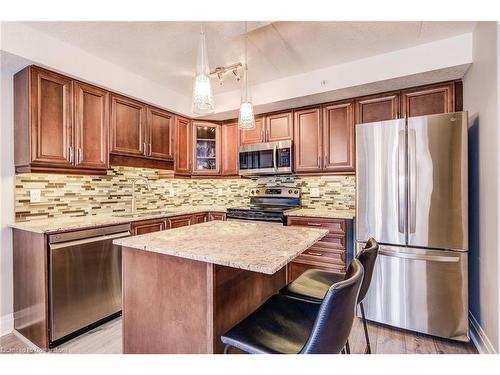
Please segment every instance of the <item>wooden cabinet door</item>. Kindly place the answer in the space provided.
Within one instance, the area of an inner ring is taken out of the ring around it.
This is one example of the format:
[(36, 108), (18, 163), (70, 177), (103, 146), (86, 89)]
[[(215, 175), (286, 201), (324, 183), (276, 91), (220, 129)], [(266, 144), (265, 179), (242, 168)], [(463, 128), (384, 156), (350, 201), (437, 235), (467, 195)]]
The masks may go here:
[(411, 117), (452, 112), (455, 110), (455, 88), (454, 81), (450, 83), (432, 85), (410, 89), (402, 91), (403, 109), (403, 116)]
[(400, 102), (399, 93), (387, 93), (385, 94), (372, 96), (363, 98), (356, 100), (356, 116), (355, 123), (366, 123), (390, 120), (399, 118), (399, 110)]
[(167, 222), (164, 220), (145, 220), (147, 221), (133, 222), (131, 225), (132, 236), (145, 234), (159, 231), (167, 229)]
[(110, 152), (116, 154), (134, 156), (145, 156), (146, 136), (146, 105), (137, 101), (116, 95), (111, 95), (111, 143)]
[(291, 112), (287, 112), (285, 113), (273, 114), (266, 117), (266, 142), (270, 142), (288, 140), (293, 140), (293, 121)]
[(354, 118), (354, 102), (338, 103), (323, 107), (323, 146), (324, 158), (323, 169), (335, 172), (353, 172), (355, 168)]
[(173, 160), (173, 150), (174, 116), (168, 112), (152, 107), (147, 107), (147, 144), (148, 148), (146, 153), (149, 158), (165, 160)]
[(226, 215), (225, 213), (217, 212), (211, 212), (210, 211), (208, 220), (211, 221), (218, 220), (222, 221), (226, 220)]
[(198, 224), (203, 223), (208, 221), (208, 214), (206, 213), (199, 213), (193, 215), (193, 224)]
[(260, 143), (265, 142), (265, 121), (264, 117), (255, 117), (255, 128), (251, 130), (240, 130), (240, 139), (241, 145), (250, 144)]
[(192, 143), (191, 128), (191, 124), (189, 120), (181, 117), (176, 117), (175, 142), (175, 173), (180, 174), (190, 174), (192, 169), (192, 156), (191, 147)]
[(72, 89), (73, 81), (69, 78), (37, 68), (32, 68), (31, 85), (31, 134), (32, 140), (31, 147), (32, 163), (49, 166), (62, 167), (72, 166), (74, 162), (73, 123), (73, 98)]
[(192, 174), (201, 175), (219, 175), (221, 172), (221, 125), (207, 122), (193, 122), (192, 130), (193, 134), (193, 163)]
[(80, 82), (75, 82), (74, 86), (75, 96), (75, 165), (80, 168), (97, 169), (108, 169), (108, 144), (109, 122), (109, 95), (108, 91)]
[(321, 171), (322, 167), (322, 145), (321, 116), (320, 107), (301, 110), (294, 112), (294, 134), (295, 146), (294, 150), (295, 172), (308, 172)]
[(239, 168), (239, 133), (238, 122), (232, 122), (221, 125), (221, 175), (237, 175)]
[(170, 229), (179, 228), (179, 227), (188, 226), (192, 224), (193, 216), (191, 215), (183, 215), (185, 216), (181, 216), (170, 218), (168, 220)]

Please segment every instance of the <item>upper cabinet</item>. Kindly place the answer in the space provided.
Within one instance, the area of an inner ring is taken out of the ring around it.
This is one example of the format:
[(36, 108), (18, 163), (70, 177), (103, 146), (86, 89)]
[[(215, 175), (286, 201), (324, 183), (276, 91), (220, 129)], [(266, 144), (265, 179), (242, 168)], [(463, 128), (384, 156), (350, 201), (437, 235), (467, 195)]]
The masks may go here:
[(175, 118), (172, 114), (163, 110), (152, 107), (147, 107), (147, 141), (148, 149), (147, 156), (154, 159), (173, 160), (174, 156), (173, 150)]
[(176, 117), (175, 134), (175, 162), (174, 160), (175, 172), (176, 174), (185, 175), (190, 175), (192, 168), (192, 155), (191, 148), (192, 150), (191, 124), (190, 120), (180, 117)]
[(454, 82), (443, 84), (439, 84), (409, 89), (402, 91), (402, 117), (410, 117), (428, 115), (451, 112), (455, 112), (455, 86)]
[(294, 134), (295, 146), (294, 148), (295, 172), (316, 172), (321, 171), (323, 155), (322, 146), (321, 107), (300, 110), (294, 112)]
[(356, 100), (356, 108), (355, 123), (366, 123), (397, 119), (400, 113), (399, 109), (400, 107), (400, 98), (399, 91), (395, 93), (388, 93), (361, 98)]
[(147, 156), (146, 131), (146, 105), (140, 102), (117, 95), (111, 95), (111, 133), (110, 152), (118, 155), (133, 156)]
[(62, 172), (103, 174), (107, 167), (107, 156), (108, 152), (107, 137), (109, 121), (108, 104), (108, 97), (105, 91), (58, 74), (34, 66), (30, 66), (14, 75), (14, 109), (15, 163), (17, 172)]
[(108, 144), (109, 122), (109, 93), (105, 90), (86, 84), (79, 82), (75, 82), (74, 86), (75, 96), (75, 164), (78, 168), (99, 169), (108, 169)]
[(241, 144), (249, 144), (278, 141), (289, 140), (293, 140), (293, 123), (292, 112), (284, 112), (280, 113), (276, 113), (261, 117), (256, 117), (255, 122), (255, 128), (251, 130), (241, 130), (240, 134)]
[(193, 122), (193, 156), (194, 166), (192, 172), (193, 174), (206, 175), (215, 175), (220, 174), (220, 158), (221, 154), (220, 145), (220, 125), (206, 122)]
[(323, 169), (326, 171), (339, 172), (353, 172), (355, 169), (354, 112), (354, 101), (328, 105), (323, 107), (323, 115), (322, 119), (323, 127)]
[(221, 126), (221, 174), (226, 176), (238, 174), (239, 166), (239, 129), (237, 120), (232, 122), (224, 123)]

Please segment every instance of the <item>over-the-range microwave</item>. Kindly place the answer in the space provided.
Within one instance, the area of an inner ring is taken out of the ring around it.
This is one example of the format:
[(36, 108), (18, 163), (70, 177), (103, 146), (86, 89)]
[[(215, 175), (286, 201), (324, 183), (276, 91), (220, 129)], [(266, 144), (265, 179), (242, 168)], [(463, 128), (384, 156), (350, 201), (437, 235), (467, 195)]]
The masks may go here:
[(271, 142), (245, 145), (239, 147), (239, 171), (240, 175), (259, 175), (282, 174), (287, 174), (292, 173), (293, 160), (292, 159), (292, 141), (286, 141)]

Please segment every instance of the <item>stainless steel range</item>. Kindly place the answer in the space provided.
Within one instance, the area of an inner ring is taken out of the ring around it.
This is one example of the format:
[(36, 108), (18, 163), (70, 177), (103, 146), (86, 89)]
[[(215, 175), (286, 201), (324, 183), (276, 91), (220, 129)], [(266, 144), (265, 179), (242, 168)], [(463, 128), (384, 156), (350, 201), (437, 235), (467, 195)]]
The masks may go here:
[(285, 212), (297, 209), (301, 207), (300, 192), (300, 188), (277, 186), (279, 187), (269, 187), (255, 188), (250, 191), (250, 207), (236, 207), (227, 209), (227, 220), (234, 221), (240, 221), (261, 222), (274, 223), (282, 225), (286, 225), (286, 219)]

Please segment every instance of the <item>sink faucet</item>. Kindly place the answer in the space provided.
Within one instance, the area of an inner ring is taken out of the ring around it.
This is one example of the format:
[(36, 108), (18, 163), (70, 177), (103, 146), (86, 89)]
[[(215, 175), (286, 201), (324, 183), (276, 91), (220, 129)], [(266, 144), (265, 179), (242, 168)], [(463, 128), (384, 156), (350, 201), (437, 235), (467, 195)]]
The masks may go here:
[(141, 182), (145, 183), (149, 192), (151, 189), (149, 182), (146, 178), (135, 178), (137, 179), (132, 179), (132, 213), (136, 213), (136, 199), (135, 195), (136, 189), (136, 183)]

